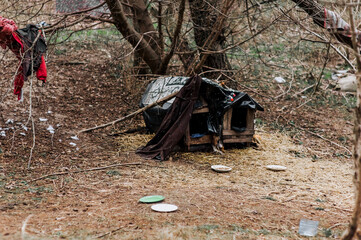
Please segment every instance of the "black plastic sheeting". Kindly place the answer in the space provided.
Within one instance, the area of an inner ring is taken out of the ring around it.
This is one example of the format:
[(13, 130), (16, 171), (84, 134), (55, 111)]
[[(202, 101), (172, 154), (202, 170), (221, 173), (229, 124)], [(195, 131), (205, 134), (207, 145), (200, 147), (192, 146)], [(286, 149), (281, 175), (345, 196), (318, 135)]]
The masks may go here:
[[(207, 123), (208, 132), (218, 135), (221, 134), (222, 129), (221, 128), (223, 116), (228, 109), (232, 107), (235, 108), (248, 108), (261, 111), (264, 111), (263, 107), (247, 94), (236, 90), (224, 88), (211, 80), (202, 77), (202, 81), (199, 94), (208, 104), (209, 112)], [(144, 107), (152, 103), (181, 89), (185, 84), (189, 78), (187, 77), (166, 77), (164, 78), (159, 78), (150, 83), (142, 97), (140, 107)], [(149, 131), (156, 132), (161, 124), (164, 117), (175, 99), (172, 99), (160, 106), (156, 106), (143, 112), (144, 120)], [(202, 103), (199, 99), (195, 104), (194, 108), (201, 107)]]

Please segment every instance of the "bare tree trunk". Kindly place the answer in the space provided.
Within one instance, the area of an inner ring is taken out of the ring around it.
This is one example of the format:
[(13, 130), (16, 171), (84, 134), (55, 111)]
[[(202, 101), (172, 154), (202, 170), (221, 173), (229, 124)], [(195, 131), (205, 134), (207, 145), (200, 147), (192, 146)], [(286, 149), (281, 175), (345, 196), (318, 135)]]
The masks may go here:
[(361, 67), (360, 50), (358, 46), (356, 36), (357, 32), (355, 27), (354, 18), (352, 12), (352, 8), (353, 7), (349, 6), (350, 21), (351, 23), (352, 43), (357, 62), (357, 68), (358, 70), (356, 75), (357, 81), (357, 101), (356, 114), (354, 134), (355, 134), (354, 157), (354, 162), (355, 172), (354, 176), (355, 194), (355, 204), (353, 214), (349, 226), (348, 230), (345, 234), (342, 239), (345, 240), (350, 240), (356, 237), (361, 240), (361, 237), (357, 231), (359, 227), (360, 222), (361, 204), (361, 193), (360, 191), (361, 187), (361, 183), (360, 179), (361, 175)]
[[(141, 54), (139, 49), (137, 48), (136, 48), (133, 55), (133, 66), (134, 70), (133, 70), (136, 75), (143, 75), (148, 74), (150, 70), (148, 66), (144, 63), (142, 54)], [(131, 13), (132, 11), (133, 23), (134, 28), (137, 32), (141, 32), (139, 25), (139, 23), (137, 20), (137, 18), (133, 8), (131, 7), (130, 7)], [(131, 6), (130, 4), (128, 5)]]
[[(113, 19), (117, 28), (121, 33), (133, 47), (139, 50), (139, 54), (147, 64), (154, 73), (158, 70), (161, 64), (161, 59), (158, 48), (154, 49), (151, 47), (155, 45), (151, 40), (151, 44), (147, 40), (149, 40), (150, 36), (153, 32), (152, 28), (149, 24), (149, 19), (147, 19), (147, 14), (143, 12), (147, 9), (142, 8), (142, 4), (136, 11), (146, 19), (138, 21), (143, 21), (142, 24), (144, 24), (142, 31), (149, 31), (150, 35), (146, 34), (142, 35), (135, 30), (133, 26), (130, 25), (125, 15), (123, 10), (122, 3), (118, 0), (105, 0), (108, 6), (111, 13)], [(144, 4), (143, 0), (138, 0), (135, 2), (143, 2), (143, 6)]]
[(180, 33), (181, 31), (183, 20), (185, 10), (185, 6), (186, 0), (181, 0), (180, 6), (179, 8), (177, 24), (175, 29), (174, 34), (172, 38), (172, 43), (169, 51), (162, 61), (162, 63), (158, 71), (159, 74), (166, 74), (167, 72), (168, 66), (170, 61), (174, 54), (175, 50), (178, 46), (178, 42)]
[(158, 43), (158, 33), (154, 27), (152, 20), (150, 17), (149, 12), (145, 3), (144, 0), (133, 0), (131, 6), (132, 4), (132, 9), (134, 13), (134, 18), (138, 27), (139, 27), (139, 33), (142, 34), (145, 39), (150, 45), (155, 52), (160, 56), (161, 54), (161, 49)]
[[(219, 5), (223, 1), (213, 0), (208, 1), (202, 0), (189, 0), (192, 22), (193, 20), (195, 41), (198, 47), (200, 52), (202, 53), (203, 49), (202, 49), (207, 39), (212, 32), (216, 22), (219, 11), (215, 10)], [(216, 77), (220, 74), (215, 73), (214, 71), (219, 70), (230, 70), (231, 66), (225, 53), (221, 53), (215, 53), (208, 56), (204, 63), (203, 67), (203, 71), (213, 71), (211, 72), (204, 75), (212, 78)], [(225, 41), (226, 39), (224, 35), (225, 28), (221, 28), (221, 32), (215, 41), (211, 49), (206, 50), (219, 51), (224, 49)]]
[[(138, 0), (122, 2), (121, 0), (106, 0), (109, 9), (115, 25), (124, 37), (134, 48), (134, 64), (140, 67), (141, 63), (140, 58), (150, 67), (152, 73), (161, 74), (166, 74), (169, 63), (174, 54), (177, 49), (186, 49), (185, 41), (179, 41), (183, 20), (183, 15), (185, 11), (185, 0), (180, 1), (177, 24), (173, 36), (170, 36), (172, 43), (169, 51), (166, 55), (162, 51), (162, 42), (159, 38), (163, 33), (160, 25), (157, 31), (154, 27), (152, 20), (149, 14), (148, 6), (145, 4), (145, 0)], [(223, 11), (215, 8), (223, 6), (222, 1), (212, 0), (209, 2), (205, 0), (189, 0), (191, 13), (194, 25), (195, 41), (199, 49), (202, 66), (197, 68), (198, 70), (202, 67), (204, 71), (210, 73), (204, 75), (211, 77), (219, 77), (219, 71), (229, 70), (231, 68), (226, 55), (223, 51), (226, 39), (224, 35), (225, 29), (223, 20), (221, 25), (217, 21), (219, 14)], [(186, 54), (181, 57), (182, 62), (186, 65), (190, 65), (194, 62), (193, 53)], [(123, 5), (132, 10), (132, 21), (129, 20), (124, 11)], [(158, 23), (162, 25), (162, 19), (158, 16)], [(212, 38), (212, 44), (208, 43), (210, 35)], [(213, 33), (217, 27), (217, 34)], [(158, 12), (161, 15), (161, 7)], [(185, 57), (191, 57), (188, 61)]]

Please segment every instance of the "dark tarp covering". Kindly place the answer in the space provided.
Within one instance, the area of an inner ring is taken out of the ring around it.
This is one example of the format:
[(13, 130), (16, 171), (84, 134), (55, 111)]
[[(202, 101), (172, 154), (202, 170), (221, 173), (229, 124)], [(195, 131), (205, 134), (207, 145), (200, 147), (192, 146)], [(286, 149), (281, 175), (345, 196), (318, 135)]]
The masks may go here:
[[(141, 100), (140, 105), (141, 108), (151, 104), (156, 101), (173, 93), (180, 90), (185, 84), (189, 78), (187, 77), (167, 77), (163, 78), (159, 78), (150, 83), (144, 93)], [(148, 129), (152, 132), (157, 132), (166, 114), (170, 108), (174, 100), (174, 98), (161, 105), (158, 105), (143, 112), (144, 120)]]
[[(150, 112), (144, 113), (145, 123), (153, 122), (152, 128), (157, 124), (158, 119), (164, 119), (159, 128), (154, 138), (148, 142), (147, 146), (138, 149), (137, 153), (150, 158), (156, 158), (164, 161), (174, 147), (175, 147), (185, 134), (185, 130), (191, 118), (193, 110), (201, 106), (202, 104), (199, 99), (201, 95), (208, 104), (209, 114), (207, 121), (207, 132), (216, 135), (221, 135), (222, 130), (221, 128), (223, 116), (230, 107), (237, 108), (248, 108), (263, 111), (263, 108), (247, 94), (239, 91), (223, 88), (209, 79), (202, 78), (197, 75), (188, 79), (184, 77), (178, 77), (157, 79), (152, 83), (148, 87), (141, 101), (141, 106), (152, 103), (158, 99), (170, 94), (178, 90), (180, 85), (182, 87), (180, 91), (177, 95), (173, 103), (167, 102), (162, 106), (158, 106)], [(156, 113), (156, 118), (151, 115)], [(187, 80), (183, 87), (184, 80)], [(162, 87), (164, 91), (158, 89)]]
[(190, 78), (184, 86), (176, 96), (176, 98), (170, 108), (163, 120), (161, 125), (158, 131), (154, 137), (148, 142), (146, 146), (141, 148), (137, 150), (137, 153), (145, 157), (150, 158), (156, 158), (160, 160), (165, 160), (168, 155), (181, 139), (184, 135), (184, 130), (187, 126), (189, 122), (193, 111), (193, 107), (195, 103), (198, 98), (199, 89), (202, 81), (199, 76), (195, 76)]
[(208, 132), (218, 135), (221, 135), (221, 131), (220, 127), (223, 123), (222, 120), (224, 115), (226, 111), (232, 107), (237, 108), (249, 108), (262, 111), (265, 109), (261, 106), (247, 94), (236, 90), (223, 88), (214, 82), (208, 79), (203, 78), (200, 92), (200, 96), (202, 96), (208, 104), (209, 112), (210, 112), (208, 121), (207, 122)]

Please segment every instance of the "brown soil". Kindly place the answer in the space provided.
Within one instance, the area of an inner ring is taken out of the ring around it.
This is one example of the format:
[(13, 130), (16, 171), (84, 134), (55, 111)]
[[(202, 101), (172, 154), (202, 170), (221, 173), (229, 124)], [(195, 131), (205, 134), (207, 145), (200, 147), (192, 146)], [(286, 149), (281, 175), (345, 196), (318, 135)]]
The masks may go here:
[[(30, 239), (88, 239), (100, 236), (106, 239), (297, 239), (301, 238), (297, 233), (300, 219), (305, 218), (320, 221), (319, 236), (331, 235), (337, 238), (345, 228), (352, 211), (353, 196), (352, 179), (352, 161), (344, 147), (351, 149), (352, 129), (352, 113), (329, 107), (301, 105), (305, 100), (298, 98), (271, 100), (249, 91), (267, 110), (257, 116), (264, 122), (258, 126), (261, 142), (258, 149), (228, 149), (223, 157), (209, 153), (191, 153), (175, 154), (170, 161), (162, 162), (143, 160), (134, 153), (135, 148), (144, 144), (151, 137), (143, 131), (132, 134), (111, 135), (113, 133), (144, 126), (140, 116), (113, 127), (79, 135), (79, 140), (71, 139), (79, 130), (111, 121), (135, 110), (146, 82), (133, 77), (114, 77), (113, 67), (103, 52), (82, 49), (59, 55), (51, 55), (49, 59), (49, 80), (46, 87), (34, 86), (32, 102), (36, 141), (29, 171), (27, 166), (33, 141), (30, 121), (26, 126), (30, 129), (26, 132), (19, 123), (26, 123), (29, 113), (28, 87), (25, 93), (26, 99), (23, 103), (17, 102), (15, 96), (9, 94), (0, 106), (0, 128), (13, 127), (17, 131), (9, 130), (6, 137), (0, 137), (0, 205), (0, 239), (19, 239), (24, 236)], [(173, 213), (157, 213), (152, 211), (149, 205), (137, 203), (139, 198), (152, 194), (160, 194), (166, 197), (166, 203), (176, 204), (180, 209)], [(142, 165), (109, 168), (104, 170), (56, 176), (36, 181), (30, 181), (46, 174), (58, 172), (70, 172), (121, 163), (138, 163)], [(210, 170), (210, 165), (215, 163), (226, 164), (234, 168), (229, 174), (218, 174)], [(266, 171), (264, 166), (268, 164), (283, 164), (289, 168), (283, 173)], [(277, 89), (268, 92), (254, 89), (263, 95), (280, 94)], [(2, 89), (8, 89), (8, 78), (4, 77), (0, 81)], [(56, 129), (53, 135), (46, 130), (50, 124)], [(331, 141), (324, 140), (306, 131), (311, 131)], [(14, 119), (14, 123), (6, 124), (7, 119)], [(47, 122), (41, 122), (38, 118), (47, 118)], [(4, 76), (12, 76), (4, 72)]]

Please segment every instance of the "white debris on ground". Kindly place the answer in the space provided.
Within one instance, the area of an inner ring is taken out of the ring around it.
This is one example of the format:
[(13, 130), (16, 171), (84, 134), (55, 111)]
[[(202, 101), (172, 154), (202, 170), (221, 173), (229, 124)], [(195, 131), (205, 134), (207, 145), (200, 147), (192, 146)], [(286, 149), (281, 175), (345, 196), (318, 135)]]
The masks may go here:
[(336, 70), (331, 76), (331, 78), (334, 82), (335, 80), (335, 89), (338, 90), (345, 92), (356, 92), (357, 85), (356, 84), (356, 78), (355, 74), (352, 74), (347, 71), (349, 70)]
[[(2, 138), (11, 135), (11, 132), (8, 131), (19, 131), (19, 135), (22, 136), (27, 136), (27, 133), (29, 129), (24, 123), (20, 121), (16, 121), (12, 118), (9, 118), (6, 122), (5, 120), (6, 127), (2, 126), (2, 128), (0, 125), (0, 137)], [(62, 126), (61, 122), (56, 124), (57, 125), (48, 125), (43, 127), (54, 137), (55, 132), (58, 128)], [(74, 147), (77, 152), (80, 149), (74, 141), (78, 141), (80, 140), (78, 136), (76, 135), (70, 135), (69, 137), (72, 141), (73, 142), (69, 142), (70, 147)], [(51, 119), (49, 119), (44, 117), (40, 117), (37, 119), (41, 122), (51, 122)], [(49, 115), (54, 113), (52, 112), (54, 111), (49, 110), (45, 113)], [(63, 142), (62, 138), (57, 140), (59, 143)]]
[(13, 124), (14, 123), (14, 119), (9, 119), (4, 123), (7, 124)]
[(78, 136), (74, 135), (76, 136), (71, 136), (71, 139), (75, 140), (79, 140)]
[(345, 77), (341, 78), (337, 80), (336, 89), (339, 89), (340, 91), (349, 92), (356, 92), (357, 86), (356, 80), (356, 76), (353, 74), (352, 74)]
[(55, 132), (55, 130), (52, 125), (49, 125), (47, 129), (51, 134), (54, 134)]
[(28, 131), (28, 129), (25, 125), (21, 124), (21, 127), (26, 131)]
[(286, 80), (282, 77), (275, 77), (274, 80), (278, 83), (286, 83)]

